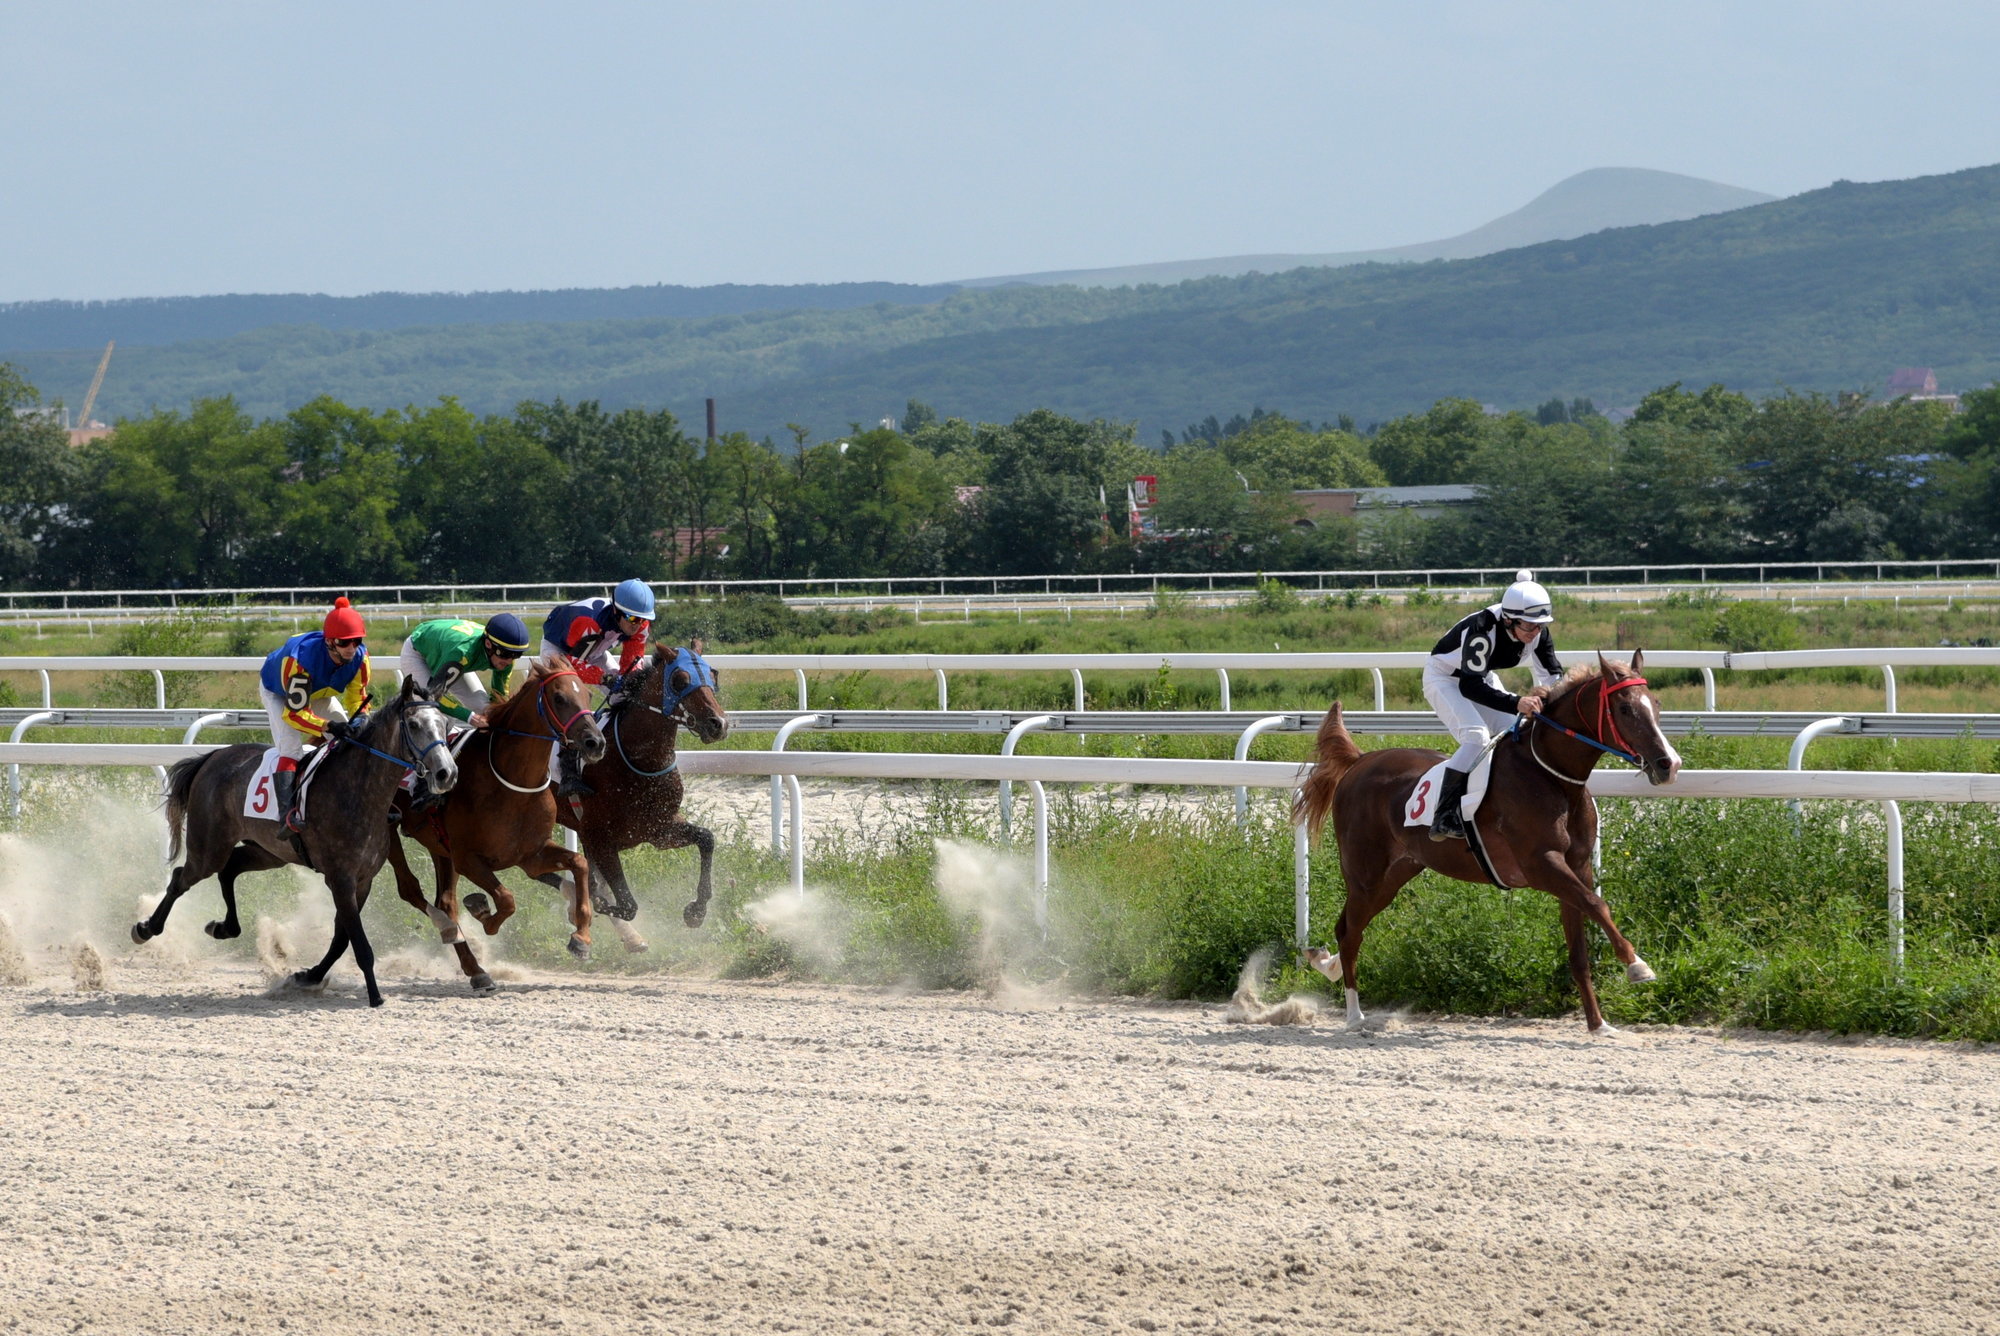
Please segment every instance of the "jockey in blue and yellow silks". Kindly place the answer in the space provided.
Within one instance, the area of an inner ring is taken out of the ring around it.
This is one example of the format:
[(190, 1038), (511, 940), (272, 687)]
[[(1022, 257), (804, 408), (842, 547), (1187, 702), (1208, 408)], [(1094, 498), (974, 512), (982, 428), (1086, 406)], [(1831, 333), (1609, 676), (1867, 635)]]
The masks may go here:
[[(275, 777), (277, 804), (288, 828), (299, 830), (295, 808), (297, 768), (307, 742), (344, 734), (348, 720), (360, 714), (367, 700), (370, 677), (363, 619), (342, 596), (327, 615), (321, 630), (294, 636), (267, 656), (258, 681), (279, 756)], [(332, 719), (314, 711), (317, 702)]]

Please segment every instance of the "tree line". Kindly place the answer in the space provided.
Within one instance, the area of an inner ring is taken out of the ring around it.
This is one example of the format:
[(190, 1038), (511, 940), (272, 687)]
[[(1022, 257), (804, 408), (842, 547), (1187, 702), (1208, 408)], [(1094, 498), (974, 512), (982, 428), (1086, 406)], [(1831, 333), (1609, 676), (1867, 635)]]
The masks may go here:
[[(255, 419), (225, 397), (120, 422), (112, 434), (74, 449), (31, 385), (0, 363), (0, 583), (10, 588), (202, 587), (697, 578), (841, 577), (1247, 569), (1872, 560), (1990, 555), (2000, 550), (2000, 386), (1970, 394), (1958, 415), (1942, 404), (1789, 394), (1757, 402), (1716, 385), (1695, 393), (1675, 383), (1648, 394), (1630, 420), (1615, 424), (1578, 399), (1499, 416), (1460, 398), (1359, 431), (1346, 419), (1315, 425), (1266, 410), (1195, 424), (1158, 450), (1139, 444), (1133, 425), (1032, 410), (1002, 424), (946, 417), (913, 400), (900, 422), (819, 441), (801, 426), (782, 444), (735, 434), (704, 442), (666, 412), (527, 401), (508, 414), (476, 415), (449, 398), (429, 407), (377, 412), (322, 396), (283, 416)], [(1295, 489), (1472, 483), (1479, 500), (1442, 518), (1307, 519)], [(1142, 475), (1159, 481), (1144, 531), (1132, 529), (1127, 488)]]

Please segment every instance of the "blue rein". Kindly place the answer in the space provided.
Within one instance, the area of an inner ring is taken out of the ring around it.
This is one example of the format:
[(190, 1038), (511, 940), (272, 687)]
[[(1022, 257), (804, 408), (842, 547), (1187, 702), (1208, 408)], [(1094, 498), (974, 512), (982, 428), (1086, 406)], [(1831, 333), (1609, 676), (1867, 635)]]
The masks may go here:
[[(1529, 718), (1531, 723), (1538, 723), (1555, 730), (1569, 737), (1636, 766), (1643, 764), (1637, 756), (1614, 746), (1608, 745), (1556, 722), (1539, 713)], [(1517, 716), (1515, 723), (1509, 732), (1519, 736), (1521, 717)]]

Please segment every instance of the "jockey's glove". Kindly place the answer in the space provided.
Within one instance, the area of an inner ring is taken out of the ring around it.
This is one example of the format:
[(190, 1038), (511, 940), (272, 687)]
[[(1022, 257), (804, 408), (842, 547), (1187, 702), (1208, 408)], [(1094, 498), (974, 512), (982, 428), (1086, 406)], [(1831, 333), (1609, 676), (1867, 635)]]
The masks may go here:
[(602, 679), (602, 685), (608, 694), (616, 694), (620, 689), (622, 682), (622, 676), (617, 673), (607, 672)]
[(344, 740), (349, 737), (354, 728), (349, 721), (338, 719), (327, 721), (323, 731), (326, 741)]

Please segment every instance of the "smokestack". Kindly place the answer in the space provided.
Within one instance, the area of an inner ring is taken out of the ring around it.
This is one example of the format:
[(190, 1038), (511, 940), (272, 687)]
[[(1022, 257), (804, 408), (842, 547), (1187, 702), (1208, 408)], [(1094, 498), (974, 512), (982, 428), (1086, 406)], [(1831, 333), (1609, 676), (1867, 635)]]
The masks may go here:
[(711, 397), (706, 399), (706, 434), (709, 441), (716, 440), (716, 400)]

